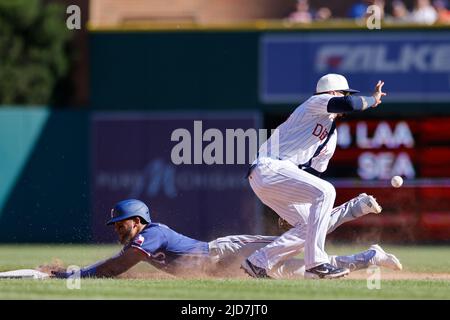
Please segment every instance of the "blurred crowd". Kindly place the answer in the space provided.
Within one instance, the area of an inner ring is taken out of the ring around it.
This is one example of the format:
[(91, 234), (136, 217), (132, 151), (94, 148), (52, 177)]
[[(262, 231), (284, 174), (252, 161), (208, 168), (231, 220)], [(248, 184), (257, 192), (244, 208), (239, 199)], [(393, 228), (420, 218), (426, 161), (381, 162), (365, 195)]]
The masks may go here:
[(327, 7), (323, 7), (313, 8), (310, 4), (309, 0), (297, 0), (296, 9), (287, 17), (286, 21), (297, 23), (310, 23), (314, 21), (322, 21), (337, 18), (346, 18), (358, 20), (367, 18), (367, 8), (372, 5), (377, 5), (380, 9), (383, 20), (392, 23), (412, 23), (430, 25), (437, 23), (450, 24), (450, 19), (449, 0), (415, 0), (413, 8), (410, 8), (401, 0), (388, 1), (387, 5), (385, 0), (361, 0), (354, 3), (348, 12), (346, 17), (340, 17), (334, 16), (332, 11)]

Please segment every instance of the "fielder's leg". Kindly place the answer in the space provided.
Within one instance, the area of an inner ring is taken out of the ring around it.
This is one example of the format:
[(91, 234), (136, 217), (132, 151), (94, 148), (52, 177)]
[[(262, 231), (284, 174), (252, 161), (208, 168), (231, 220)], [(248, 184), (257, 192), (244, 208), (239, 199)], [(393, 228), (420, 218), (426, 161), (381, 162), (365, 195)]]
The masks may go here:
[[(311, 243), (306, 253), (305, 260), (311, 260), (308, 266), (315, 266), (330, 262), (324, 250), (324, 245), (331, 211), (335, 197), (335, 190), (331, 184), (300, 169), (291, 162), (271, 159), (260, 159), (259, 165), (253, 171), (249, 178), (250, 184), (252, 188), (261, 201), (270, 207), (292, 225), (306, 225), (310, 226), (303, 238)], [(260, 269), (270, 268), (272, 266), (262, 266), (260, 262), (265, 262), (265, 248), (262, 248), (249, 257), (243, 267), (251, 276), (258, 276)], [(283, 252), (286, 245), (295, 247), (303, 246), (303, 242), (299, 243), (296, 238), (293, 242), (286, 235), (270, 247), (275, 251)], [(305, 208), (307, 210), (298, 210), (296, 206)], [(293, 236), (298, 239), (298, 234)]]
[(338, 207), (337, 207), (332, 210), (330, 219), (328, 227), (328, 233), (332, 232), (338, 227), (344, 223), (354, 220), (369, 213), (373, 213), (377, 214), (381, 213), (382, 209), (373, 196), (363, 193)]
[(307, 232), (305, 242), (305, 259), (306, 269), (308, 270), (329, 262), (329, 258), (325, 251), (325, 241), (327, 233), (328, 225), (330, 218), (330, 213), (333, 208), (336, 195), (335, 188), (329, 183), (318, 178), (314, 183), (317, 187), (318, 194), (316, 194), (316, 200), (312, 203), (308, 217)]

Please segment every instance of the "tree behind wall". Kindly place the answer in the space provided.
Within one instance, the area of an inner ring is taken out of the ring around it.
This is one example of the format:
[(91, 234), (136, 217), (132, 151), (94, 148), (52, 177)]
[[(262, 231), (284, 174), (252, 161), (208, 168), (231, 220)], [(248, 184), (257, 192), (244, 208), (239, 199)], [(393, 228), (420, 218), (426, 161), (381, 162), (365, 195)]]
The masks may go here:
[(44, 105), (51, 104), (55, 96), (55, 89), (58, 83), (66, 76), (69, 69), (69, 58), (67, 52), (67, 46), (71, 35), (65, 24), (65, 8), (58, 4), (53, 3), (45, 5), (39, 0), (1, 0), (0, 5), (0, 104), (23, 104)]

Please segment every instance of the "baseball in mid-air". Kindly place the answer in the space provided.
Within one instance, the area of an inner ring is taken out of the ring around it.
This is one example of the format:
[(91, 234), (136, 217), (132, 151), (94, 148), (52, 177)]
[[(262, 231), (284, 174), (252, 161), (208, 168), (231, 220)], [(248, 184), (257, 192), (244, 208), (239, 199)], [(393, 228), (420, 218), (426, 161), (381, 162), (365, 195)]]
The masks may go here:
[(398, 188), (402, 186), (403, 182), (403, 181), (402, 177), (398, 176), (393, 176), (395, 177), (392, 177), (391, 181), (391, 185), (396, 188)]

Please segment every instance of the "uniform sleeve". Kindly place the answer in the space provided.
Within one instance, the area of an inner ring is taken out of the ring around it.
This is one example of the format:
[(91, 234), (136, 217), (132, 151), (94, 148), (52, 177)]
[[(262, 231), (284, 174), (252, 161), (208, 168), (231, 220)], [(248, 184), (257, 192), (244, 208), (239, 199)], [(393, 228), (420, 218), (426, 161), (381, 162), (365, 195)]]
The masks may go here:
[(374, 105), (376, 101), (374, 97), (356, 96), (346, 96), (342, 97), (335, 97), (331, 98), (328, 102), (327, 107), (328, 112), (333, 113), (345, 113), (357, 111), (362, 111)]
[(157, 252), (165, 248), (167, 243), (166, 239), (163, 233), (159, 229), (154, 228), (149, 230), (150, 231), (138, 235), (127, 245), (125, 249), (130, 247), (138, 249), (144, 253), (148, 256), (154, 255)]

